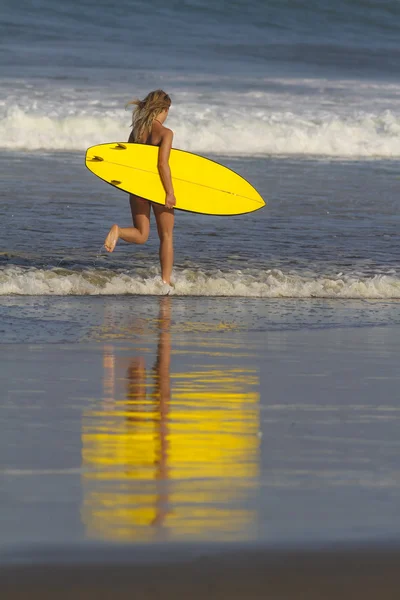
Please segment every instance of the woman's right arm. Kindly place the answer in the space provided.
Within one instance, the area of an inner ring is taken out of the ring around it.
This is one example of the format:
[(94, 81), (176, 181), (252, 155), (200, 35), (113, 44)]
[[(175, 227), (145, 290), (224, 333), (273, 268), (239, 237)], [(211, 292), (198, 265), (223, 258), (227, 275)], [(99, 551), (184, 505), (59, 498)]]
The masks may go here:
[(169, 164), (169, 158), (172, 146), (173, 132), (169, 129), (163, 127), (161, 142), (159, 149), (158, 160), (158, 168), (161, 180), (163, 184), (166, 194), (165, 204), (167, 208), (172, 209), (176, 203)]

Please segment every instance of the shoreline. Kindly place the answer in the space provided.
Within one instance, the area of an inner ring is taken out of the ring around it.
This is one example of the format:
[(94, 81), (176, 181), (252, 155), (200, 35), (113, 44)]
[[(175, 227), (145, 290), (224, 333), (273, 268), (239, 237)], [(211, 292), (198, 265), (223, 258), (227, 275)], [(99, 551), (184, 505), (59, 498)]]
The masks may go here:
[(78, 597), (102, 599), (122, 598), (132, 594), (151, 600), (160, 598), (173, 599), (182, 597), (220, 599), (224, 598), (258, 600), (266, 597), (292, 599), (316, 600), (322, 597), (328, 600), (358, 600), (393, 599), (399, 582), (400, 547), (398, 542), (375, 545), (334, 545), (330, 547), (303, 548), (233, 547), (220, 545), (206, 546), (187, 545), (177, 546), (138, 546), (88, 551), (79, 547), (71, 550), (76, 553), (74, 559), (51, 549), (41, 555), (17, 554), (8, 563), (0, 565), (0, 592), (6, 593), (9, 600), (16, 600), (34, 596), (45, 600), (56, 597), (62, 599)]

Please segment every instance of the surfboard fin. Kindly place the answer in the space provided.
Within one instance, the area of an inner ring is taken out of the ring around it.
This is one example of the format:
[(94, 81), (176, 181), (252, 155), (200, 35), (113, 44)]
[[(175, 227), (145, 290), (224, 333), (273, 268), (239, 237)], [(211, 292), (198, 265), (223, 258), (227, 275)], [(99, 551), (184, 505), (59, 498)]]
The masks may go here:
[(111, 180), (110, 183), (114, 185), (119, 185), (123, 182), (116, 180)]
[(117, 143), (117, 145), (112, 149), (117, 150), (123, 150), (127, 148), (126, 145), (125, 145), (121, 143)]
[(88, 160), (88, 161), (95, 162), (100, 162), (104, 160), (102, 157), (98, 156), (95, 156), (89, 159)]

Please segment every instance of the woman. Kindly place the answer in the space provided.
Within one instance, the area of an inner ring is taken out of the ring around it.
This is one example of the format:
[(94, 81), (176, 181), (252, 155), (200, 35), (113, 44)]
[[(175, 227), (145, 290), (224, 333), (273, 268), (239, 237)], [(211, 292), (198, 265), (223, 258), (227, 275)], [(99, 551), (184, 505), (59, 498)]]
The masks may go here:
[(170, 97), (163, 90), (156, 90), (149, 93), (144, 100), (136, 100), (131, 103), (135, 105), (132, 120), (132, 131), (127, 141), (152, 145), (159, 147), (158, 160), (158, 170), (166, 193), (165, 206), (153, 203), (141, 197), (131, 194), (130, 201), (133, 223), (133, 227), (121, 228), (115, 224), (111, 227), (104, 244), (107, 251), (112, 252), (119, 238), (130, 243), (143, 244), (147, 241), (150, 229), (150, 217), (151, 205), (155, 215), (160, 243), (160, 248), (159, 252), (161, 268), (161, 275), (163, 282), (169, 285), (173, 266), (173, 242), (174, 208), (176, 203), (169, 165), (169, 159), (173, 137), (173, 132), (164, 126), (171, 103)]

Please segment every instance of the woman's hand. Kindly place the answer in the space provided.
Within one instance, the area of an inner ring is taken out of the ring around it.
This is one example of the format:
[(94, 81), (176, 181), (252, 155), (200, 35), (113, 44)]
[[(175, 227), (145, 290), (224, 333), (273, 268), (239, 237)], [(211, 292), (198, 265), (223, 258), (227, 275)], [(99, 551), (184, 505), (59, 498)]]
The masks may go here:
[(165, 202), (165, 206), (169, 209), (173, 209), (176, 204), (176, 199), (174, 193), (167, 193), (166, 196)]

